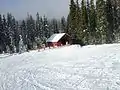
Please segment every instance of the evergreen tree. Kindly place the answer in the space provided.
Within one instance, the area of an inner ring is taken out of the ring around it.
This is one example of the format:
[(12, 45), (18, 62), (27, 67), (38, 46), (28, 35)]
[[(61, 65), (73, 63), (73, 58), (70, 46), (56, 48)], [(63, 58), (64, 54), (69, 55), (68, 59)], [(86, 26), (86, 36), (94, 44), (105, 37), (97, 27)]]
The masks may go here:
[(35, 27), (36, 31), (36, 35), (34, 36), (38, 37), (40, 32), (39, 33), (40, 29), (40, 20), (39, 13), (37, 11), (36, 18), (36, 29)]
[(97, 32), (97, 38), (96, 36), (97, 40), (96, 43), (100, 43), (98, 44), (102, 43), (106, 43), (106, 37), (107, 23), (106, 17), (105, 6), (105, 1), (103, 0), (97, 0), (96, 3), (96, 9), (97, 17), (96, 15), (97, 19), (97, 22), (96, 20), (97, 25), (97, 29), (96, 34)]
[(4, 43), (5, 52), (7, 52), (7, 48), (6, 48), (8, 44), (8, 37), (7, 24), (6, 20), (5, 15), (3, 15), (2, 22), (2, 31), (1, 32), (3, 33), (3, 37), (2, 35), (3, 39), (1, 39), (5, 41), (3, 41)]
[(28, 33), (27, 37), (28, 45), (28, 49), (33, 49), (33, 44), (35, 41), (35, 21), (31, 15), (28, 15), (27, 22), (27, 26), (26, 24), (27, 28), (27, 35)]
[(3, 51), (4, 43), (4, 39), (3, 41), (4, 37), (3, 39), (4, 35), (3, 26), (2, 21), (2, 17), (0, 13), (0, 53), (4, 52)]
[(89, 17), (90, 21), (89, 19), (90, 27), (90, 32), (91, 40), (91, 44), (95, 44), (96, 43), (95, 39), (96, 41), (96, 35), (97, 37), (96, 30), (96, 13), (95, 9), (94, 0), (91, 0), (90, 3), (90, 13)]
[(75, 15), (76, 19), (75, 17), (76, 23), (76, 30), (75, 35), (76, 33), (76, 37), (78, 40), (82, 40), (83, 38), (83, 34), (82, 27), (81, 23), (82, 25), (81, 19), (82, 21), (81, 16), (81, 9), (79, 3), (79, 2), (80, 1), (76, 0), (76, 17)]
[(6, 53), (10, 54), (11, 50), (10, 52), (10, 48), (7, 44), (6, 49)]
[(8, 39), (8, 45), (10, 49), (10, 53), (13, 53), (14, 51), (14, 46), (15, 42), (14, 44), (14, 39), (15, 25), (15, 18), (10, 14), (12, 13), (7, 13), (7, 23), (8, 35), (7, 33)]
[[(16, 52), (20, 51), (19, 50), (19, 33), (20, 35), (19, 30), (19, 25), (17, 20), (15, 23), (15, 25), (14, 38), (14, 45), (15, 43), (14, 48), (16, 47)], [(15, 49), (14, 50), (15, 52)]]
[(43, 37), (43, 21), (42, 17), (39, 16), (39, 13), (37, 13), (36, 18), (36, 37), (41, 38)]
[(76, 5), (74, 1), (75, 0), (71, 0), (70, 3), (70, 11), (68, 16), (68, 20), (67, 18), (68, 22), (67, 24), (68, 30), (67, 29), (68, 33), (73, 37), (71, 38), (75, 38), (76, 24)]
[(11, 41), (10, 36), (14, 35), (12, 33), (11, 26), (11, 22), (12, 18), (11, 14), (7, 14), (7, 19), (6, 19), (4, 14), (3, 16), (3, 32), (5, 36), (4, 39), (5, 41), (6, 51), (8, 46), (9, 50), (10, 52), (11, 50), (12, 49), (10, 45), (11, 43)]
[(52, 20), (53, 33), (59, 33), (58, 24), (57, 20), (55, 19)]
[(24, 46), (23, 40), (21, 35), (18, 37), (20, 37), (19, 46), (19, 52), (20, 54), (26, 51), (25, 44)]
[(67, 19), (67, 23), (65, 33), (68, 33), (70, 36), (70, 26), (69, 28), (70, 24), (70, 15), (68, 13)]
[(107, 20), (108, 24), (107, 31), (107, 43), (112, 43), (114, 40), (114, 25), (115, 21), (114, 23), (113, 11), (112, 6), (113, 8), (111, 1), (112, 0), (107, 0), (106, 3), (106, 8)]
[(44, 38), (49, 38), (50, 36), (50, 32), (48, 22), (47, 18), (44, 16), (43, 21), (43, 33), (44, 37), (42, 38), (46, 39)]
[(118, 25), (118, 29), (117, 34), (118, 32), (117, 38), (118, 36), (118, 41), (120, 41), (120, 0), (116, 0), (117, 4), (117, 11), (118, 21), (117, 19)]
[(61, 20), (61, 32), (65, 32), (66, 28), (66, 22), (65, 17), (62, 17)]
[(120, 13), (119, 12), (120, 7), (119, 4), (120, 3), (119, 0), (114, 0), (110, 1), (112, 2), (113, 9), (112, 7), (113, 11), (113, 15), (114, 29), (114, 33), (115, 41), (118, 42), (120, 38), (120, 33), (119, 26), (120, 25), (119, 21), (120, 23), (119, 19), (120, 21), (119, 17)]
[(16, 25), (16, 21), (14, 17), (12, 15), (11, 28), (11, 33), (12, 33), (10, 37), (11, 43), (10, 42), (11, 49), (11, 53), (14, 53), (14, 47), (16, 46), (15, 43), (16, 39), (16, 35), (15, 35), (17, 30)]
[(44, 18), (40, 17), (40, 25), (41, 23), (40, 30), (40, 37), (41, 39), (44, 35), (43, 34), (43, 25), (44, 27), (43, 23), (43, 19)]
[[(56, 19), (57, 21), (57, 27), (58, 33), (60, 33), (64, 32), (65, 28), (64, 26), (65, 24), (66, 26), (66, 23), (63, 19), (63, 23), (60, 19)], [(64, 27), (64, 29), (61, 28)], [(64, 23), (64, 25), (62, 24)], [(51, 31), (50, 30), (50, 32), (51, 32)]]
[(28, 46), (28, 34), (26, 26), (26, 23), (24, 19), (21, 24), (21, 30), (20, 35), (22, 35), (24, 44)]
[(87, 33), (86, 31), (87, 37), (87, 42), (88, 44), (92, 44), (91, 40), (92, 41), (91, 31), (90, 22), (90, 12), (91, 14), (90, 8), (90, 4), (89, 0), (87, 0), (87, 4), (86, 8), (87, 12), (87, 23), (86, 21), (87, 25)]
[(54, 30), (53, 19), (49, 20), (49, 26), (50, 32), (50, 36), (54, 34)]
[(9, 13), (7, 13), (7, 18), (6, 22), (7, 20), (6, 32), (7, 40), (7, 44), (11, 52), (11, 46), (10, 45), (11, 41), (10, 36), (12, 37), (12, 30), (11, 25), (12, 27), (11, 23), (12, 25), (12, 15)]
[(83, 30), (83, 34), (84, 38), (83, 36), (83, 40), (87, 45), (88, 43), (88, 37), (89, 39), (88, 35), (89, 37), (88, 32), (88, 15), (85, 1), (86, 0), (82, 0), (81, 5), (81, 16), (82, 22), (81, 26), (82, 24), (81, 29)]

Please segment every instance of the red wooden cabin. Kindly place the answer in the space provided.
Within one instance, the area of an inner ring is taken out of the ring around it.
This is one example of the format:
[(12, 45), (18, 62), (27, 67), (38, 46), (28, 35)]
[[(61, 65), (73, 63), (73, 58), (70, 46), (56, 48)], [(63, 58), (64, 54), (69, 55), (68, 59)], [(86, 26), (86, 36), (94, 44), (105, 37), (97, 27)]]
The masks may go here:
[(53, 47), (62, 46), (67, 44), (71, 44), (71, 38), (68, 34), (64, 33), (60, 33), (56, 34), (53, 34), (49, 39), (48, 37), (47, 44), (48, 47)]

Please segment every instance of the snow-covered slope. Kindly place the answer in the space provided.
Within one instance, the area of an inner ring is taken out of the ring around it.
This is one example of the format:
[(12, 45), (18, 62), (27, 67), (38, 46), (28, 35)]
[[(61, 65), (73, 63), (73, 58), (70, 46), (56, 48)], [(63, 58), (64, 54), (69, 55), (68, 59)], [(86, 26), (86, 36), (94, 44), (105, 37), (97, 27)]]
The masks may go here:
[(120, 90), (120, 44), (111, 44), (109, 45), (96, 45), (98, 46), (93, 45), (89, 46), (81, 47), (77, 45), (68, 46), (60, 48), (52, 49), (48, 49), (44, 51), (39, 52), (37, 51), (32, 51), (28, 53), (24, 53), (19, 55), (7, 56), (2, 55), (2, 58), (0, 58), (0, 90)]

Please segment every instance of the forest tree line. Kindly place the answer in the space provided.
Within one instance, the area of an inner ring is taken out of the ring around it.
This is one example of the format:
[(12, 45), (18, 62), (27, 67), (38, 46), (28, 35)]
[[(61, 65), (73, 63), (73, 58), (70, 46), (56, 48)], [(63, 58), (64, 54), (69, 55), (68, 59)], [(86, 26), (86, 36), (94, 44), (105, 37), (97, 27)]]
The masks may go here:
[(12, 53), (21, 52), (21, 48), (22, 49), (25, 51), (26, 51), (38, 48), (43, 44), (45, 44), (46, 41), (52, 34), (57, 33), (65, 32), (66, 27), (67, 23), (65, 18), (63, 17), (60, 19), (47, 19), (47, 17), (45, 16), (40, 16), (38, 12), (36, 15), (36, 19), (33, 18), (32, 15), (30, 15), (28, 14), (26, 19), (22, 20), (16, 20), (14, 16), (10, 13), (7, 13), (7, 15), (0, 15), (0, 53)]
[(120, 1), (118, 0), (70, 0), (70, 11), (67, 20), (67, 32), (74, 38), (78, 40), (78, 42), (82, 41), (82, 43), (87, 44), (98, 44), (111, 43), (115, 43), (119, 42), (120, 38)]
[(46, 42), (47, 38), (49, 38), (52, 34), (64, 32), (69, 34), (72, 38), (74, 40), (81, 44), (81, 42), (86, 45), (93, 44), (115, 43), (119, 42), (120, 38), (120, 1), (118, 0), (96, 0), (96, 2), (93, 0), (70, 0), (69, 11), (68, 17), (67, 18), (63, 17), (60, 19), (49, 19), (45, 16), (40, 16), (38, 12), (36, 15), (36, 18), (33, 18), (32, 15), (28, 14), (26, 18), (23, 20), (16, 20), (14, 16), (10, 13), (7, 13), (7, 16), (0, 14), (0, 53), (13, 53), (20, 52), (22, 47), (25, 51), (27, 51), (31, 49), (35, 49), (37, 48)]

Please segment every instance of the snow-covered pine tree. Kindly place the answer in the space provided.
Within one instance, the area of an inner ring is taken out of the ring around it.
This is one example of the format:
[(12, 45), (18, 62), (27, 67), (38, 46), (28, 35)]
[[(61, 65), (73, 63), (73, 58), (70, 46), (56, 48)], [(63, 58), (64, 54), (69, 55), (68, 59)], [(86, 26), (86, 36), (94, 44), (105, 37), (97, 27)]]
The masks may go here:
[(11, 38), (13, 34), (12, 25), (12, 17), (11, 13), (7, 13), (7, 37), (8, 41), (7, 39), (8, 45), (10, 48), (10, 52), (12, 48), (11, 45)]
[(55, 33), (59, 33), (58, 27), (58, 23), (56, 19), (52, 19), (53, 31)]
[(20, 28), (21, 28), (20, 33), (21, 36), (22, 34), (23, 41), (26, 45), (27, 43), (27, 36), (26, 38), (27, 34), (27, 32), (26, 23), (24, 19), (21, 23)]
[(26, 51), (26, 48), (23, 42), (22, 36), (20, 35), (19, 34), (20, 39), (19, 44), (19, 52), (20, 54)]
[(4, 34), (2, 26), (2, 17), (0, 13), (0, 53), (4, 52), (3, 51), (3, 42), (4, 44), (3, 40), (3, 36)]
[(17, 50), (15, 44), (13, 49), (14, 51), (14, 53), (17, 53)]
[(43, 23), (43, 32), (44, 36), (42, 37), (49, 38), (50, 36), (50, 32), (48, 23), (47, 16), (46, 18), (44, 14)]
[(3, 40), (4, 44), (5, 52), (7, 52), (7, 48), (6, 48), (8, 44), (8, 40), (9, 36), (8, 31), (7, 27), (8, 29), (7, 25), (7, 21), (5, 17), (5, 15), (3, 15), (2, 22), (2, 32), (4, 35), (2, 37), (4, 41)]
[(10, 48), (7, 44), (6, 49), (6, 51), (9, 55), (10, 53)]
[[(18, 48), (18, 44), (19, 40), (18, 41), (19, 37), (19, 33), (17, 32), (19, 32), (18, 27), (18, 23), (13, 15), (12, 20), (12, 27), (11, 25), (12, 32), (11, 36), (12, 42), (12, 51), (16, 53)], [(15, 51), (15, 49), (16, 49), (16, 50)]]
[(61, 27), (61, 32), (65, 32), (67, 23), (65, 18), (64, 15), (61, 19), (61, 26), (60, 29)]
[(43, 21), (42, 17), (40, 17), (38, 12), (37, 11), (36, 18), (36, 25), (35, 23), (36, 28), (35, 37), (37, 37), (42, 38), (43, 36)]
[(12, 36), (10, 36), (10, 52), (11, 54), (14, 53), (14, 41)]
[(43, 30), (44, 25), (42, 16), (41, 18), (40, 16), (40, 31), (39, 29), (40, 34), (39, 32), (40, 35), (39, 36), (41, 40), (44, 35)]
[(33, 49), (33, 44), (35, 41), (35, 21), (32, 16), (33, 15), (28, 15), (27, 20), (27, 25), (26, 23), (27, 28), (27, 32), (28, 36), (27, 34), (28, 45), (29, 47), (27, 48), (32, 49)]

